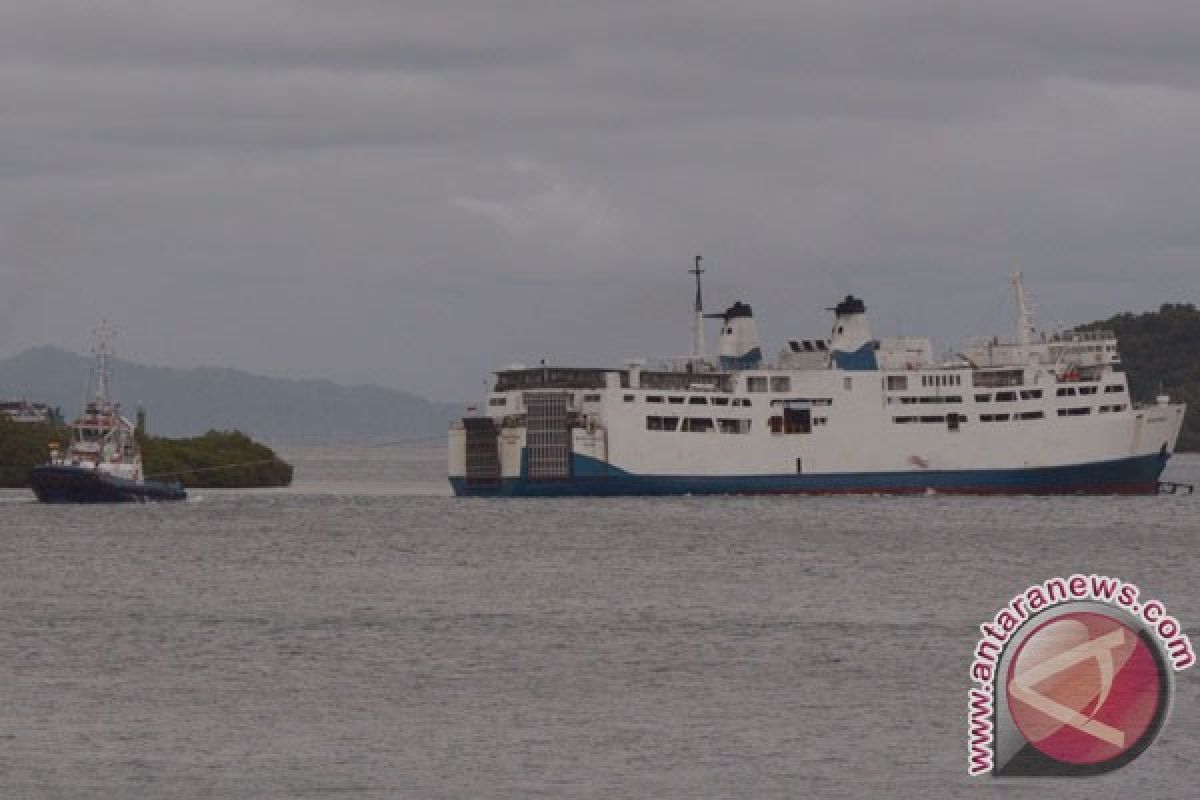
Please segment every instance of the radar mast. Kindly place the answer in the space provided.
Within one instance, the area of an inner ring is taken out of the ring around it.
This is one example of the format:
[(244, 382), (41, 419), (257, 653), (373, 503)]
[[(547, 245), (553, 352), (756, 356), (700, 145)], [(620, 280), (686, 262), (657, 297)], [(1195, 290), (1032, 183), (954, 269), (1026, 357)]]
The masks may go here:
[(703, 308), (701, 282), (701, 275), (706, 271), (701, 267), (702, 257), (698, 254), (695, 258), (695, 265), (693, 269), (689, 270), (689, 274), (695, 275), (696, 285), (693, 325), (693, 340), (692, 355), (693, 359), (702, 360), (705, 356), (704, 332), (703, 327)]

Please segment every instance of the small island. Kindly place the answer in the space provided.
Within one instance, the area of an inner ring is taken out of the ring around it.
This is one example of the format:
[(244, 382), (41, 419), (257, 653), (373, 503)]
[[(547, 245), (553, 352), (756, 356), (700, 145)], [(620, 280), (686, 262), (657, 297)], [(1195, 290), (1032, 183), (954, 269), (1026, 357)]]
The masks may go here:
[[(256, 488), (289, 486), (293, 477), (293, 467), (282, 459), (270, 448), (237, 431), (214, 431), (192, 438), (171, 438), (147, 435), (139, 429), (137, 436), (147, 477), (169, 481), (180, 481), (187, 488)], [(29, 473), (34, 467), (47, 461), (51, 442), (68, 442), (71, 435), (59, 413), (51, 413), (46, 421), (33, 423), (15, 421), (0, 414), (0, 488), (22, 488), (28, 486)]]

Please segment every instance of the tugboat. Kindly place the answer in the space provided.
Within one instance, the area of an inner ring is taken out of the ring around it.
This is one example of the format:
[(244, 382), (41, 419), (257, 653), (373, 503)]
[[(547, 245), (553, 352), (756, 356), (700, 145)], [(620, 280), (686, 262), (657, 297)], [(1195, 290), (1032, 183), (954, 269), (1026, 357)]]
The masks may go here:
[(86, 404), (82, 415), (71, 424), (71, 442), (64, 453), (55, 442), (50, 445), (50, 461), (33, 469), (30, 475), (30, 484), (38, 500), (45, 503), (103, 503), (177, 501), (186, 499), (186, 492), (181, 483), (170, 483), (145, 479), (134, 425), (121, 415), (120, 405), (109, 400), (109, 387), (113, 354), (111, 329), (105, 321), (97, 333), (94, 398)]

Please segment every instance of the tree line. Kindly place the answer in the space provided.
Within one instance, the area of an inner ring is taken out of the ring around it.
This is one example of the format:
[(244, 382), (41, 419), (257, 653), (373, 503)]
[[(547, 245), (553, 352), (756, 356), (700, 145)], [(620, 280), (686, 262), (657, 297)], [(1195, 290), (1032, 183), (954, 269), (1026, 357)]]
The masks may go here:
[(1158, 311), (1137, 314), (1125, 312), (1108, 319), (1086, 325), (1082, 329), (1111, 330), (1116, 334), (1123, 365), (1134, 401), (1151, 404), (1159, 394), (1167, 393), (1174, 402), (1184, 402), (1188, 406), (1177, 447), (1181, 451), (1200, 451), (1200, 312), (1193, 303), (1168, 304), (1161, 305)]
[[(202, 436), (179, 439), (138, 434), (143, 460), (143, 470), (147, 478), (182, 482), (187, 488), (247, 488), (288, 486), (293, 479), (293, 466), (282, 460), (271, 448), (238, 431), (210, 431)], [(50, 442), (56, 442), (65, 447), (70, 440), (70, 430), (59, 419), (37, 424), (18, 423), (0, 415), (0, 488), (20, 488), (28, 485), (28, 475), (34, 466), (47, 462)]]

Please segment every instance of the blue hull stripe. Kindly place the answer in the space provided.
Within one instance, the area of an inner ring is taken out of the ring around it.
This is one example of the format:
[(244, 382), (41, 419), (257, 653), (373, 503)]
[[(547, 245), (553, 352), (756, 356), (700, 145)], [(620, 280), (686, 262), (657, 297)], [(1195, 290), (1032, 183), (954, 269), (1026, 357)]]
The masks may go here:
[(712, 494), (751, 494), (920, 493), (930, 490), (945, 493), (984, 494), (1150, 494), (1157, 491), (1157, 482), (1170, 456), (1155, 454), (1079, 465), (1033, 468), (822, 474), (789, 474), (741, 476), (667, 475), (637, 475), (585, 456), (574, 455), (570, 480), (533, 482), (525, 478), (506, 478), (497, 486), (468, 486), (463, 477), (451, 476), (450, 481), (456, 495), (538, 497)]

